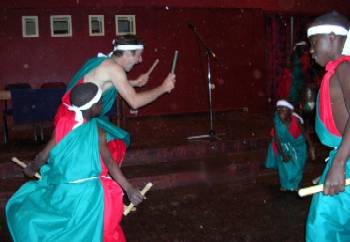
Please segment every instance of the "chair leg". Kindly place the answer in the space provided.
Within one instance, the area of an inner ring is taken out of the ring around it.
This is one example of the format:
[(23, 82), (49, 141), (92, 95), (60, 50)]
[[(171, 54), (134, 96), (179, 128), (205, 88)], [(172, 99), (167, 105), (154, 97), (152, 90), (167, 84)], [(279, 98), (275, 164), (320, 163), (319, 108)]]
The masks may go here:
[(43, 127), (42, 125), (39, 125), (40, 131), (40, 136), (42, 142), (44, 140), (44, 136)]
[(8, 128), (7, 119), (4, 113), (3, 116), (3, 132), (4, 144), (7, 144), (8, 142)]
[(34, 141), (37, 142), (38, 141), (37, 132), (37, 126), (35, 125), (33, 126), (34, 132)]

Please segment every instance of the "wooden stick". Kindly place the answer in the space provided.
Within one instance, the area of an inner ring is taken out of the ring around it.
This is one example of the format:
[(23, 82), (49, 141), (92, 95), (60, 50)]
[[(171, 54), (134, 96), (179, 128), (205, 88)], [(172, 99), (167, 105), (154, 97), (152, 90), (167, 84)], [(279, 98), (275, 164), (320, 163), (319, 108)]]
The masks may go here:
[(178, 50), (175, 50), (174, 57), (173, 56), (173, 61), (171, 71), (172, 74), (176, 73), (175, 72), (176, 65), (178, 57)]
[[(144, 196), (151, 188), (154, 185), (150, 182), (148, 183), (147, 183), (143, 189), (142, 189), (140, 193)], [(126, 209), (125, 209), (123, 213), (126, 217), (134, 207), (135, 205), (131, 203), (130, 203)]]
[[(24, 169), (27, 167), (27, 164), (21, 161), (17, 158), (16, 157), (12, 157), (12, 158), (11, 160), (15, 163), (17, 164)], [(39, 173), (37, 172), (33, 175), (37, 178), (40, 179), (41, 177)]]
[[(324, 186), (323, 184), (319, 184), (319, 185), (312, 186), (300, 189), (298, 192), (299, 196), (302, 197), (314, 194), (315, 193), (322, 192), (324, 188)], [(345, 185), (350, 185), (350, 178), (349, 178), (345, 180)]]
[(150, 75), (151, 73), (157, 65), (159, 63), (159, 59), (156, 59), (153, 64), (147, 72), (146, 74)]

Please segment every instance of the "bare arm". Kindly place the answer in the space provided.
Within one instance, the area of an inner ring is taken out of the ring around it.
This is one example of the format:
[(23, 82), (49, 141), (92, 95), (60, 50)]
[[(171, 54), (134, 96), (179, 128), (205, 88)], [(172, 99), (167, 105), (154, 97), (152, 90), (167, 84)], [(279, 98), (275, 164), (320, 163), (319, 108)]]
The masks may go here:
[(56, 145), (55, 138), (55, 133), (53, 132), (51, 137), (47, 144), (42, 151), (37, 154), (34, 160), (35, 161), (30, 162), (24, 170), (25, 175), (29, 176), (30, 177), (34, 177), (34, 175), (40, 168), (45, 162), (47, 162), (49, 155), (49, 153), (54, 146)]
[(340, 85), (342, 91), (347, 113), (347, 118), (343, 132), (343, 136), (342, 141), (335, 156), (331, 167), (327, 175), (324, 188), (324, 193), (327, 195), (333, 195), (338, 193), (344, 191), (345, 181), (345, 168), (346, 162), (350, 155), (350, 122), (349, 118), (350, 108), (350, 63), (342, 63), (338, 68), (336, 72), (336, 78)]
[(136, 80), (128, 80), (129, 84), (133, 87), (141, 87), (145, 85), (146, 85), (149, 80), (149, 74), (147, 73), (143, 73), (145, 74), (141, 74)]
[(102, 158), (111, 176), (123, 189), (127, 194), (129, 199), (134, 205), (138, 205), (141, 201), (142, 203), (143, 198), (142, 194), (130, 184), (123, 174), (119, 167), (113, 159), (108, 149), (106, 141), (105, 133), (100, 128), (99, 131), (99, 147)]
[(135, 80), (128, 80), (129, 84), (134, 87), (141, 87), (145, 85), (146, 85), (149, 80), (150, 75), (159, 62), (159, 59), (156, 59), (152, 66), (149, 69), (146, 73), (142, 74)]
[(147, 104), (152, 102), (162, 95), (169, 92), (174, 88), (175, 84), (175, 75), (170, 73), (160, 86), (150, 90), (138, 93), (134, 89), (127, 80), (126, 74), (119, 65), (117, 69), (115, 65), (110, 65), (107, 69), (110, 79), (120, 94), (124, 99), (133, 109), (137, 109)]

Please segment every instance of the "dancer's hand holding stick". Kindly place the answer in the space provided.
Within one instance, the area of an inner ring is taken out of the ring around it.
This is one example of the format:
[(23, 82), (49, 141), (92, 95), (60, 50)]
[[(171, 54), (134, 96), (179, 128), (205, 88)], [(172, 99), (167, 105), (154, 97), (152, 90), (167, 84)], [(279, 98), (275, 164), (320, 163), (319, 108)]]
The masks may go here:
[[(149, 184), (148, 182), (145, 186), (140, 192), (143, 196), (150, 190), (153, 185), (150, 181)], [(125, 216), (129, 214), (132, 209), (133, 209), (135, 205), (131, 203), (130, 203), (124, 211), (123, 213)]]
[(155, 68), (159, 62), (159, 59), (156, 59), (153, 64), (146, 73), (141, 74), (135, 81), (130, 81), (130, 84), (135, 87), (142, 87), (148, 83), (150, 75)]
[(148, 75), (150, 75), (153, 71), (159, 62), (159, 59), (156, 59), (153, 64), (146, 73)]
[[(11, 160), (18, 165), (24, 169), (27, 168), (27, 164), (21, 161), (17, 158), (16, 157), (12, 157), (12, 158)], [(40, 179), (41, 177), (39, 173), (37, 172), (33, 175), (37, 178)]]
[[(298, 192), (299, 196), (302, 197), (314, 194), (315, 193), (322, 192), (324, 188), (324, 186), (323, 184), (319, 184), (319, 185), (312, 186), (300, 189)], [(349, 178), (345, 180), (345, 185), (350, 185), (350, 178)]]

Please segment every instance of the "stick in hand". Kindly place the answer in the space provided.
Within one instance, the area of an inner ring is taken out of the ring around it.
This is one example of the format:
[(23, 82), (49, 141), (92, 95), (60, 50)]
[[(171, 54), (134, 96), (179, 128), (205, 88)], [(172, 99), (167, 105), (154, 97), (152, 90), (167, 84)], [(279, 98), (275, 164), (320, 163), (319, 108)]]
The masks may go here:
[[(26, 163), (25, 163), (21, 161), (15, 157), (12, 157), (12, 161), (17, 164), (24, 169), (27, 167)], [(33, 175), (37, 178), (40, 179), (41, 177), (39, 173), (37, 172)]]
[[(315, 193), (322, 192), (324, 188), (324, 186), (323, 184), (319, 184), (319, 185), (312, 186), (300, 189), (298, 192), (299, 196), (302, 197), (314, 194)], [(349, 178), (345, 180), (345, 185), (350, 185), (350, 178)]]
[(147, 72), (146, 74), (148, 75), (152, 74), (151, 73), (157, 65), (159, 63), (159, 59), (156, 59), (153, 64)]
[(175, 50), (174, 57), (173, 56), (173, 61), (171, 71), (172, 74), (176, 73), (175, 72), (176, 65), (178, 57), (178, 50)]
[[(153, 185), (150, 181), (149, 184), (148, 182), (145, 186), (140, 192), (143, 196), (150, 190)], [(126, 209), (125, 209), (123, 213), (125, 216), (129, 214), (132, 209), (133, 209), (135, 205), (134, 204), (130, 203)]]

